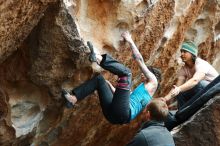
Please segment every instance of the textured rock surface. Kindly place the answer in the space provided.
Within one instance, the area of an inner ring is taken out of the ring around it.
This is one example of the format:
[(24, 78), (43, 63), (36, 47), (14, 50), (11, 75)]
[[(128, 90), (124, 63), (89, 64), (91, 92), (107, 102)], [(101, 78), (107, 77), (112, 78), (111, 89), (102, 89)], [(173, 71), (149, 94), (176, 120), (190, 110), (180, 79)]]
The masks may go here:
[[(93, 42), (96, 52), (103, 53), (108, 52), (132, 69), (135, 81), (138, 82), (139, 72), (138, 66), (132, 60), (131, 54), (127, 45), (119, 41), (121, 33), (125, 30), (131, 31), (133, 37), (147, 64), (153, 65), (159, 67), (163, 72), (162, 91), (161, 89), (157, 96), (163, 96), (168, 91), (175, 80), (175, 73), (179, 67), (179, 61), (178, 50), (181, 43), (184, 39), (190, 39), (196, 42), (199, 47), (200, 56), (211, 62), (220, 72), (220, 56), (219, 52), (220, 48), (219, 33), (220, 33), (219, 14), (219, 5), (218, 1), (212, 0), (150, 0), (146, 1), (142, 0), (127, 1), (127, 0), (116, 1), (108, 0), (103, 1), (97, 0), (66, 0), (57, 2), (56, 0), (44, 0), (34, 1), (30, 0), (22, 1), (14, 1), (8, 0), (0, 2), (0, 20), (1, 24), (0, 31), (0, 41), (1, 39), (0, 51), (0, 145), (48, 145), (61, 146), (90, 145), (105, 146), (125, 145), (138, 129), (139, 118), (128, 125), (111, 125), (104, 119), (96, 93), (92, 95), (84, 101), (80, 101), (73, 110), (64, 109), (60, 94), (61, 87), (69, 89), (78, 85), (92, 76), (94, 72), (100, 70), (96, 65), (91, 66), (88, 60), (88, 50), (84, 43), (89, 40)], [(202, 124), (197, 124), (198, 129), (207, 129), (206, 124), (215, 123), (210, 135), (215, 135), (215, 143), (204, 138), (197, 138), (197, 135), (190, 135), (191, 140), (188, 145), (203, 145), (204, 141), (206, 145), (219, 144), (218, 118), (214, 119), (206, 119), (196, 116), (193, 121), (198, 119), (206, 121)], [(181, 140), (186, 141), (189, 132), (193, 129), (193, 124), (189, 124), (188, 128), (183, 127), (182, 132), (176, 137), (177, 145), (181, 145)], [(201, 111), (208, 113), (214, 111), (215, 117), (219, 117), (217, 110), (218, 100), (216, 100), (211, 105)], [(114, 82), (116, 77), (104, 72), (106, 78)], [(205, 137), (210, 131), (204, 134)]]
[(6, 1), (1, 1), (0, 4), (0, 10), (1, 14), (0, 18), (1, 22), (0, 33), (0, 42), (1, 40), (0, 49), (0, 62), (4, 61), (4, 60), (16, 50), (29, 34), (33, 28), (35, 26), (36, 26), (40, 19), (43, 15), (43, 13), (46, 9), (52, 2), (56, 2), (56, 0), (21, 0), (23, 1), (17, 0), (8, 0)]
[(55, 96), (60, 92), (60, 88), (61, 84), (65, 79), (69, 78), (74, 75), (74, 71), (78, 69), (83, 70), (84, 66), (86, 66), (85, 55), (86, 48), (84, 45), (82, 40), (79, 35), (76, 25), (71, 16), (64, 7), (56, 4), (49, 7), (45, 13), (44, 17), (41, 20), (36, 28), (32, 32), (30, 36), (27, 41), (30, 49), (31, 66), (30, 75), (31, 80), (35, 83), (39, 85), (47, 85), (50, 89), (50, 93)]
[(220, 143), (220, 132), (219, 127), (220, 125), (219, 120), (220, 112), (219, 114), (220, 106), (220, 96), (216, 96), (216, 97), (212, 99), (198, 112), (186, 122), (182, 125), (178, 133), (174, 134), (174, 137), (176, 145), (181, 146), (196, 146), (200, 145), (205, 146), (218, 146)]

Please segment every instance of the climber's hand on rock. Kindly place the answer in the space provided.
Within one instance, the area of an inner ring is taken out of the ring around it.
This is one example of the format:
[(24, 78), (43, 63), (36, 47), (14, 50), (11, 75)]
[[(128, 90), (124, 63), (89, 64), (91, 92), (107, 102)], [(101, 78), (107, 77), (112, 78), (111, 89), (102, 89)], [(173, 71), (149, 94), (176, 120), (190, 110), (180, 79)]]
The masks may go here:
[(131, 39), (131, 34), (127, 31), (123, 32), (121, 35), (124, 39), (124, 40), (130, 43), (133, 42), (132, 37)]

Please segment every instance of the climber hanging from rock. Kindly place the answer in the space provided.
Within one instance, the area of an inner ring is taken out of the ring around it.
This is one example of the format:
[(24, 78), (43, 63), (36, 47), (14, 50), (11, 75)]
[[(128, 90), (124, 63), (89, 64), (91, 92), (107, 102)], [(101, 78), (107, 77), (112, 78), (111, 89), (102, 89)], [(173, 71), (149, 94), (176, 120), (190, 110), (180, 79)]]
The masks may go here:
[(91, 62), (95, 62), (103, 68), (118, 76), (117, 85), (115, 89), (112, 84), (108, 81), (104, 79), (104, 77), (100, 74), (95, 76), (72, 90), (70, 95), (66, 90), (62, 90), (62, 94), (65, 98), (67, 102), (67, 106), (73, 107), (76, 102), (83, 99), (92, 93), (96, 90), (98, 91), (99, 98), (102, 110), (105, 117), (110, 123), (115, 124), (123, 124), (128, 123), (136, 117), (146, 106), (151, 100), (158, 87), (158, 82), (161, 78), (161, 74), (159, 70), (153, 67), (147, 67), (144, 62), (143, 58), (138, 49), (133, 41), (129, 32), (125, 32), (121, 34), (125, 41), (129, 43), (135, 60), (138, 64), (142, 72), (142, 76), (144, 79), (142, 83), (131, 93), (132, 79), (132, 74), (129, 68), (126, 67), (122, 64), (117, 61), (107, 54), (100, 55), (95, 53), (93, 49), (93, 45), (89, 42), (87, 44), (91, 51), (90, 58), (89, 56)]

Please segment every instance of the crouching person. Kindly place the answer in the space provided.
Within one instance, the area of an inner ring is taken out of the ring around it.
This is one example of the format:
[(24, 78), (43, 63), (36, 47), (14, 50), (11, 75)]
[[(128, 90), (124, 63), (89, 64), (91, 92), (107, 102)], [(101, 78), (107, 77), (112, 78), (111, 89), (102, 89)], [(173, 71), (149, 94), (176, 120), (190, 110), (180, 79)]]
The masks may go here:
[(181, 58), (184, 63), (178, 74), (177, 82), (173, 89), (170, 91), (171, 95), (169, 95), (165, 96), (166, 100), (170, 100), (171, 98), (176, 97), (177, 100), (178, 110), (182, 109), (183, 106), (193, 97), (199, 92), (203, 90), (206, 86), (216, 78), (219, 74), (215, 68), (210, 64), (206, 61), (198, 57), (198, 47), (191, 41), (186, 41), (182, 43), (181, 51)]
[(127, 144), (127, 146), (175, 146), (173, 138), (169, 131), (164, 126), (164, 122), (167, 117), (168, 113), (168, 108), (165, 102), (165, 101), (160, 98), (158, 98), (152, 100), (143, 111), (143, 117), (146, 122), (144, 123), (143, 124), (140, 130), (135, 136), (132, 141)]

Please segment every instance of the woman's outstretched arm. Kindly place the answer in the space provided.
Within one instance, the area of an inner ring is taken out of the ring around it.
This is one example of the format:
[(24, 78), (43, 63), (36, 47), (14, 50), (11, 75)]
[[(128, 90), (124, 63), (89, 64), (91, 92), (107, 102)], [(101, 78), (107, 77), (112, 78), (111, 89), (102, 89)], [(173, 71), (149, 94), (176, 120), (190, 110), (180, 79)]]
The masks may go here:
[(133, 54), (133, 58), (135, 59), (139, 66), (145, 77), (149, 79), (149, 82), (153, 83), (157, 85), (158, 82), (157, 79), (154, 74), (150, 71), (146, 65), (142, 56), (135, 44), (131, 37), (130, 33), (127, 31), (123, 33), (122, 32), (122, 37), (129, 43)]

